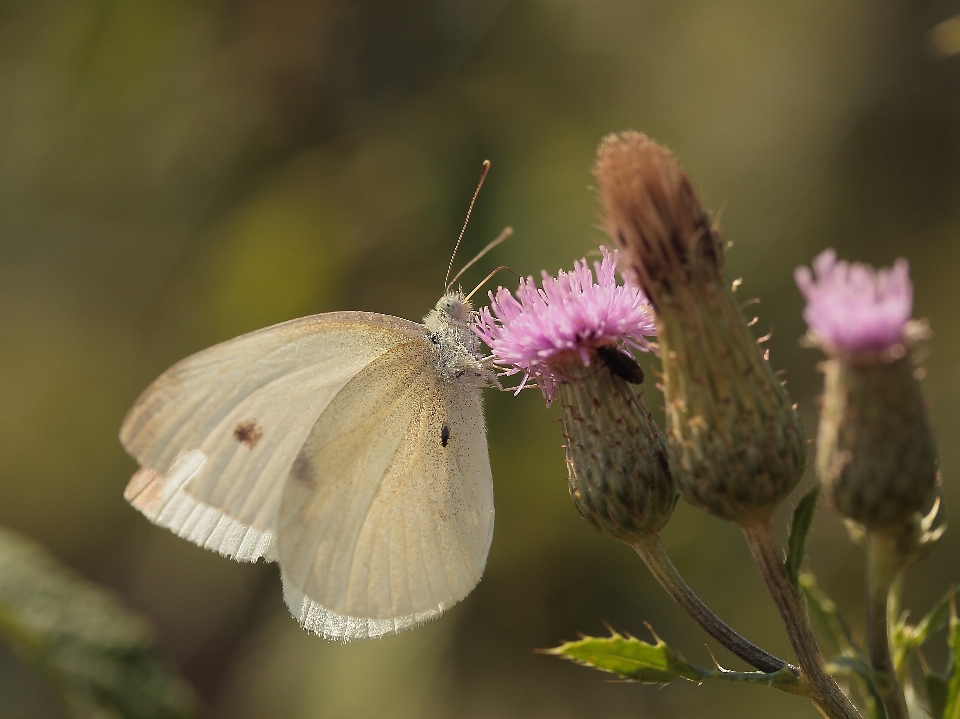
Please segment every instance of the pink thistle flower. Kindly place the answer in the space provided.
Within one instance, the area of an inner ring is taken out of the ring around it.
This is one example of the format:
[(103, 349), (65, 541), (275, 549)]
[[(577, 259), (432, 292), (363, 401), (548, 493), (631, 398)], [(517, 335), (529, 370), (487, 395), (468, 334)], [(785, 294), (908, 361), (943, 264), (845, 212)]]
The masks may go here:
[(904, 258), (897, 259), (892, 268), (876, 270), (868, 265), (837, 260), (836, 252), (829, 248), (815, 258), (812, 264), (813, 272), (807, 267), (798, 267), (795, 271), (795, 280), (807, 303), (803, 316), (813, 334), (827, 345), (846, 352), (881, 352), (903, 341), (906, 326), (912, 314), (913, 287), (909, 277), (909, 264)]
[(552, 366), (558, 357), (576, 355), (588, 367), (591, 363), (592, 350), (622, 346), (645, 351), (651, 350), (650, 337), (656, 334), (652, 308), (642, 291), (628, 280), (620, 286), (616, 280), (617, 253), (601, 247), (602, 261), (594, 263), (593, 273), (585, 259), (576, 262), (572, 273), (560, 271), (555, 279), (543, 270), (541, 288), (537, 288), (532, 277), (521, 281), (515, 295), (501, 286), (495, 294), (490, 292), (491, 307), (481, 308), (472, 329), (491, 349), (496, 362), (507, 376), (523, 373), (524, 377), (516, 393), (532, 379), (537, 383), (549, 404), (553, 399), (558, 381), (563, 379)]

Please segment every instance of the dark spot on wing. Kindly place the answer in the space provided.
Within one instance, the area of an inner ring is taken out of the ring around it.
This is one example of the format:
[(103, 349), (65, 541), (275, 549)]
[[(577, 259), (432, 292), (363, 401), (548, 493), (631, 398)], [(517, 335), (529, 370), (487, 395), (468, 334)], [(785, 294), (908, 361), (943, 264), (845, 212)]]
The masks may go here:
[(263, 433), (262, 427), (253, 420), (247, 420), (237, 424), (233, 432), (234, 437), (252, 450), (262, 437)]
[(633, 384), (641, 384), (644, 380), (644, 375), (642, 370), (639, 365), (633, 357), (625, 352), (613, 347), (597, 347), (597, 353), (601, 360), (612, 373)]
[(312, 488), (316, 483), (316, 475), (308, 458), (301, 453), (295, 460), (292, 466), (290, 476), (298, 482)]
[(447, 424), (443, 424), (441, 431), (441, 446), (446, 447), (450, 438), (450, 430)]

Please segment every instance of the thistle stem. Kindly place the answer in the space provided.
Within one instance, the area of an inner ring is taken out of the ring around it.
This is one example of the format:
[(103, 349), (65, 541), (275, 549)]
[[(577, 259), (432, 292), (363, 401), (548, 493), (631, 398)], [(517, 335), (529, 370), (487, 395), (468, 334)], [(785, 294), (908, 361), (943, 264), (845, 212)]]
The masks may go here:
[(865, 544), (867, 560), (866, 575), (866, 590), (867, 640), (870, 663), (875, 673), (875, 685), (884, 705), (887, 719), (908, 719), (908, 712), (902, 690), (899, 684), (890, 652), (888, 604), (899, 569), (898, 553), (895, 539), (880, 533), (868, 531)]
[(633, 544), (634, 549), (642, 559), (654, 577), (666, 591), (694, 621), (719, 643), (749, 664), (762, 672), (775, 673), (786, 666), (792, 673), (799, 676), (799, 670), (750, 642), (728, 625), (703, 603), (683, 579), (669, 558), (658, 534), (651, 534)]
[(822, 714), (831, 719), (860, 719), (860, 715), (826, 670), (811, 624), (804, 599), (798, 588), (793, 585), (782, 560), (782, 551), (776, 540), (772, 519), (768, 518), (762, 522), (741, 528), (755, 561), (782, 618), (792, 647), (797, 657), (801, 670), (801, 678), (807, 680), (811, 686), (810, 697)]

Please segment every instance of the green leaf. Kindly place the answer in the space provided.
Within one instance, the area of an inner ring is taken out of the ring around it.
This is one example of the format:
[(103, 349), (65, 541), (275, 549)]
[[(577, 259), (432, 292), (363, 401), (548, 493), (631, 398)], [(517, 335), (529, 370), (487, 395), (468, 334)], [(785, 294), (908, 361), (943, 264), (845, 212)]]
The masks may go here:
[(799, 571), (805, 555), (805, 543), (815, 515), (820, 488), (819, 483), (804, 495), (794, 510), (788, 540), (788, 548), (785, 566), (788, 574), (794, 586), (799, 588)]
[(692, 665), (654, 634), (657, 644), (650, 644), (631, 636), (624, 636), (612, 631), (610, 638), (586, 637), (543, 652), (567, 659), (579, 664), (615, 674), (623, 679), (645, 683), (666, 684), (677, 678), (698, 682), (713, 680), (755, 683), (773, 687), (792, 694), (806, 695), (807, 686), (786, 668), (774, 673), (728, 671), (718, 666), (714, 671)]
[(693, 667), (675, 653), (658, 637), (656, 645), (614, 632), (607, 638), (588, 637), (545, 651), (550, 654), (568, 659), (582, 665), (613, 673), (625, 679), (646, 683), (666, 684), (681, 676), (698, 679), (699, 675)]
[(951, 591), (948, 634), (948, 646), (952, 660), (952, 667), (948, 682), (946, 703), (942, 715), (942, 719), (960, 719), (960, 622), (957, 618), (955, 596)]
[(0, 529), (0, 638), (6, 639), (23, 659), (38, 669), (60, 695), (74, 716), (84, 718), (181, 719), (195, 715), (197, 704), (190, 687), (160, 659), (154, 649), (151, 631), (145, 621), (126, 608), (110, 594), (85, 580), (50, 556), (41, 546), (11, 531)]
[(951, 593), (949, 590), (915, 626), (908, 624), (905, 616), (897, 621), (891, 628), (890, 637), (891, 650), (896, 671), (901, 675), (905, 663), (911, 652), (920, 648), (934, 634), (946, 625), (949, 613)]
[(909, 641), (911, 648), (918, 648), (928, 640), (930, 636), (945, 626), (950, 616), (950, 604), (952, 593), (948, 591), (931, 609), (923, 619), (914, 627)]

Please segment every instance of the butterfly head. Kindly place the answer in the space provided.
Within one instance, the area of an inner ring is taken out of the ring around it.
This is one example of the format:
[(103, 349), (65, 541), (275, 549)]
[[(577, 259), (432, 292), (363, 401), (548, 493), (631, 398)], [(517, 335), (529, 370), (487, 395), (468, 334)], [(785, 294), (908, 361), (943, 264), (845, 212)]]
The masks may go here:
[(437, 303), (435, 307), (435, 312), (439, 313), (455, 323), (459, 323), (468, 324), (472, 316), (472, 307), (470, 303), (460, 291), (453, 291), (445, 294)]

